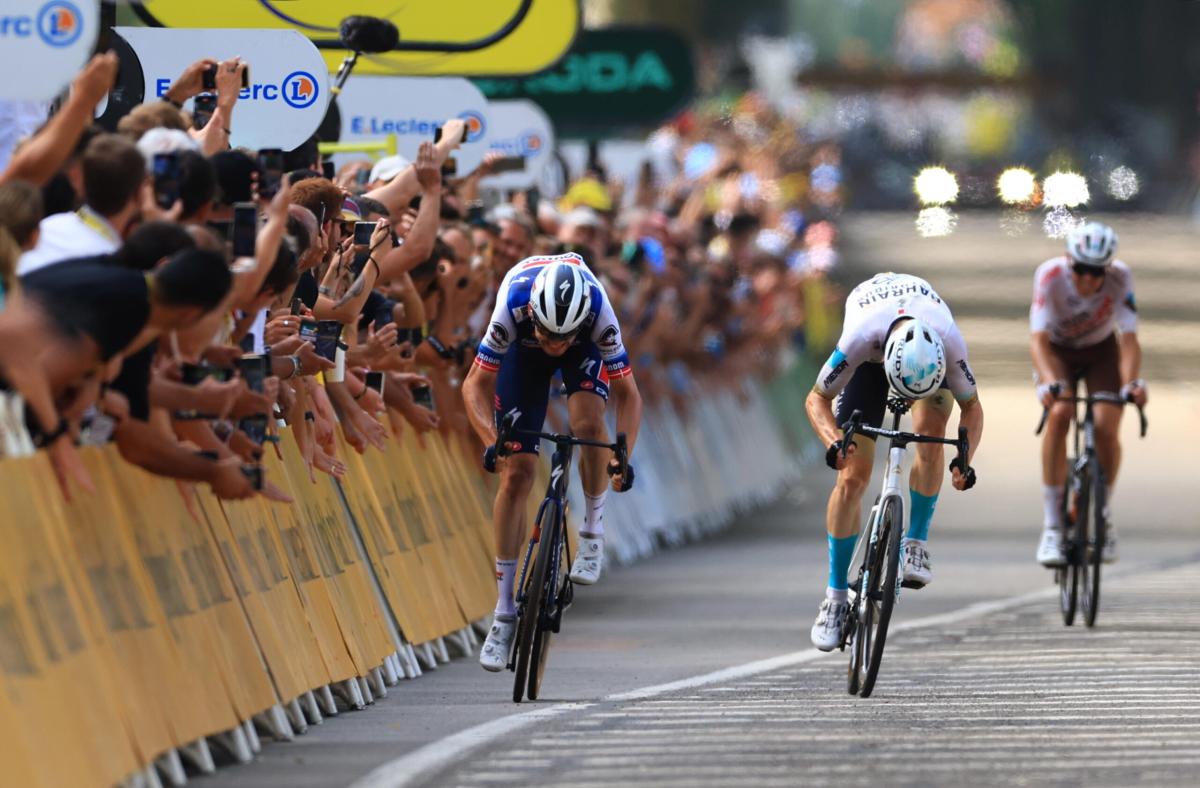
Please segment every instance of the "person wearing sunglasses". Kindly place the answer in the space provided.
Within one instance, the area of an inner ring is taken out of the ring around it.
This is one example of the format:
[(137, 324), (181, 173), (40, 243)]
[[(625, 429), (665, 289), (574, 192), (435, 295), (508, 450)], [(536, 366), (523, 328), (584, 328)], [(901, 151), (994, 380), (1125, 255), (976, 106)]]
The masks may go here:
[[(605, 443), (610, 441), (604, 415), (610, 396), (615, 403), (617, 432), (626, 434), (629, 454), (633, 455), (643, 406), (632, 372), (615, 313), (602, 286), (577, 253), (526, 258), (515, 265), (502, 280), (488, 329), (479, 345), (475, 361), (461, 387), (471, 425), (485, 446), (484, 468), (501, 476), (493, 513), (498, 598), (492, 627), (480, 654), (480, 663), (488, 671), (504, 670), (515, 627), (514, 587), (518, 554), (524, 542), (526, 502), (536, 476), (539, 440), (521, 438), (522, 433), (542, 430), (553, 376), (560, 372), (565, 388), (571, 433), (580, 438)], [(604, 544), (603, 514), (606, 490), (627, 491), (635, 481), (633, 465), (620, 475), (611, 450), (583, 447), (579, 467), (586, 505), (570, 579), (581, 586), (595, 584), (601, 573)], [(514, 440), (505, 447), (507, 455), (497, 461), (494, 448), (498, 420), (509, 414), (516, 414)]]
[[(1036, 271), (1030, 317), (1032, 358), (1038, 399), (1051, 410), (1041, 444), (1044, 515), (1042, 536), (1037, 551), (1037, 561), (1048, 567), (1063, 566), (1066, 561), (1062, 516), (1062, 502), (1066, 472), (1066, 439), (1075, 408), (1069, 403), (1055, 401), (1058, 393), (1071, 394), (1081, 378), (1086, 382), (1088, 393), (1109, 392), (1144, 406), (1147, 398), (1146, 384), (1140, 377), (1141, 351), (1137, 336), (1137, 317), (1132, 272), (1124, 262), (1114, 258), (1118, 237), (1111, 227), (1095, 221), (1075, 226), (1066, 237), (1067, 254), (1044, 262)], [(1109, 485), (1103, 513), (1107, 523), (1103, 559), (1110, 562), (1116, 559), (1116, 537), (1109, 513), (1120, 461), (1119, 428), (1123, 408), (1098, 402), (1095, 408), (1096, 440), (1100, 461)]]

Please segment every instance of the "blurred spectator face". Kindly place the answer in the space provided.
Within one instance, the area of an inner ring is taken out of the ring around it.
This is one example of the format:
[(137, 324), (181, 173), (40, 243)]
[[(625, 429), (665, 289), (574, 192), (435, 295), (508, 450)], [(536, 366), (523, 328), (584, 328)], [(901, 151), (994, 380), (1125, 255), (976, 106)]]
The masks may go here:
[(443, 231), (441, 238), (453, 251), (457, 260), (468, 264), (475, 255), (473, 240), (461, 228), (454, 226)]
[(493, 270), (501, 276), (507, 273), (517, 262), (530, 254), (533, 244), (533, 239), (527, 228), (517, 221), (512, 219), (501, 219), (500, 224), (500, 232), (493, 253)]
[(133, 143), (117, 135), (106, 134), (97, 137), (89, 145), (84, 154), (82, 165), (85, 201), (94, 211), (107, 218), (113, 217), (137, 205), (141, 190), (146, 182), (146, 168), (144, 158)]
[(0, 227), (6, 228), (21, 251), (27, 251), (35, 247), (38, 237), (38, 225), (43, 216), (41, 191), (32, 185), (22, 181), (10, 181), (0, 185)]

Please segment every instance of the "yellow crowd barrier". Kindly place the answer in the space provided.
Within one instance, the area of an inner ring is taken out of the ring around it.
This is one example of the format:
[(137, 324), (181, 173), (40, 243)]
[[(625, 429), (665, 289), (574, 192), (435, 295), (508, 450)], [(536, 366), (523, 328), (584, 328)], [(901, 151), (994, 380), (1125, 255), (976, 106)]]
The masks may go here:
[[(345, 707), (363, 707), (402, 677), (412, 677), (448, 658), (447, 641), (472, 654), (479, 643), (473, 627), (489, 614), (495, 601), (491, 516), (494, 480), (480, 471), (476, 450), (458, 435), (408, 434), (362, 456), (343, 442), (338, 449), (349, 470), (340, 483), (321, 473), (311, 476), (291, 435), (284, 429), (279, 445), (266, 448), (266, 475), (295, 502), (220, 502), (205, 489), (156, 477), (124, 462), (114, 447), (81, 449), (81, 456), (99, 492), (64, 503), (45, 455), (2, 460), (0, 549), (0, 785), (50, 787), (160, 784), (151, 771), (161, 771), (176, 785), (186, 779), (181, 757), (203, 772), (215, 768), (209, 742), (217, 741), (239, 760), (250, 760), (262, 730), (284, 740)], [(753, 384), (696, 398), (687, 417), (666, 406), (648, 409), (638, 445), (639, 487), (611, 501), (610, 559), (623, 563), (724, 526), (748, 506), (770, 499), (797, 472), (796, 451), (778, 426), (799, 419), (790, 378), (772, 389)], [(550, 472), (544, 456), (527, 514), (534, 519)]]
[(343, 443), (350, 473), (341, 485), (321, 473), (312, 480), (294, 441), (287, 434), (264, 460), (269, 478), (295, 499), (292, 505), (271, 504), (262, 499), (223, 504), (206, 491), (153, 476), (124, 462), (113, 446), (81, 451), (99, 492), (63, 503), (45, 456), (3, 460), (0, 490), (7, 512), (0, 526), (0, 726), (0, 783), (27, 786), (112, 785), (210, 736), (244, 731), (255, 717), (291, 729), (313, 714), (336, 713), (330, 685), (352, 706), (371, 700), (371, 676), (408, 661), (404, 649), (461, 632), (488, 614), (494, 603), (490, 509), (492, 493), (458, 446), (435, 434), (390, 443), (387, 451), (359, 455)]

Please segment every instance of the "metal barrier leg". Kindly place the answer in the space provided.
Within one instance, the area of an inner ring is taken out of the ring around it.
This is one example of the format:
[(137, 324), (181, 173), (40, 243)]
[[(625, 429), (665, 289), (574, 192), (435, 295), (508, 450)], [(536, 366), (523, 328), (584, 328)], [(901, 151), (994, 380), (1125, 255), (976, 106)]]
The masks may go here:
[[(184, 786), (187, 782), (186, 773), (178, 751), (171, 749), (155, 760), (154, 766), (149, 767), (148, 771), (153, 774), (156, 781), (158, 780), (157, 772), (161, 772), (171, 786)], [(139, 784), (145, 780), (145, 771), (135, 776)]]
[(300, 707), (300, 703), (298, 699), (292, 698), (286, 707), (288, 711), (284, 715), (283, 721), (288, 723), (288, 728), (296, 735), (308, 733), (308, 724), (305, 720), (304, 715), (304, 711)]
[(255, 728), (253, 718), (242, 723), (242, 727), (248, 741), (252, 753), (256, 754), (261, 752), (262, 748), (261, 741)]
[(292, 707), (296, 701), (292, 701), (286, 712), (283, 706), (278, 704), (255, 717), (256, 722), (277, 741), (292, 741), (296, 732), (303, 733), (303, 716), (299, 720), (301, 725), (294, 726), (289, 720), (288, 713), (293, 711)]
[(323, 685), (317, 692), (317, 696), (320, 702), (323, 713), (327, 716), (336, 716), (338, 712), (337, 706), (332, 691), (332, 685)]
[(436, 670), (438, 666), (437, 660), (431, 644), (427, 642), (417, 647), (417, 655), (422, 666), (427, 670)]
[(210, 774), (214, 772), (216, 767), (206, 738), (200, 738), (190, 744), (179, 747), (179, 754), (203, 774)]
[(364, 698), (357, 677), (337, 683), (334, 687), (337, 694), (350, 708), (360, 710), (365, 708), (366, 703)]
[(309, 691), (299, 698), (298, 702), (303, 708), (307, 716), (308, 723), (312, 725), (321, 724), (323, 719), (317, 700), (312, 691)]
[(422, 673), (415, 651), (411, 644), (406, 643), (403, 648), (398, 654), (404, 675), (409, 679), (413, 679), (419, 677)]
[(384, 672), (380, 666), (372, 669), (370, 676), (370, 681), (372, 692), (377, 698), (387, 698), (387, 686)]
[(436, 655), (439, 662), (446, 663), (450, 662), (450, 657), (444, 637), (439, 637), (435, 642)]
[(227, 749), (239, 763), (247, 763), (253, 760), (253, 753), (249, 745), (245, 732), (242, 727), (239, 725), (229, 731), (214, 735), (212, 739)]
[(396, 669), (395, 658), (395, 654), (390, 654), (385, 657), (381, 667), (385, 681), (388, 686), (395, 686), (399, 680), (399, 676)]
[(450, 637), (450, 641), (463, 658), (469, 658), (473, 653), (468, 634), (469, 628), (465, 628), (453, 633)]
[[(158, 770), (155, 765), (149, 765), (133, 774), (122, 784), (123, 788), (163, 788), (163, 784), (159, 777)], [(183, 785), (186, 781), (186, 773), (182, 773), (182, 766), (181, 769), (181, 775), (183, 782), (171, 784), (175, 785)]]

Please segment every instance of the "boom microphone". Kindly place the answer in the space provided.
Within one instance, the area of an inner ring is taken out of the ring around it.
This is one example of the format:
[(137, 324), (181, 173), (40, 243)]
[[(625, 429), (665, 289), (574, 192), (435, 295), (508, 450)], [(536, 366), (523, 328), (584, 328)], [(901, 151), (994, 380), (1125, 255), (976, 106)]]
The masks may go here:
[(359, 56), (364, 53), (375, 54), (391, 51), (399, 42), (399, 31), (393, 23), (384, 19), (367, 16), (350, 16), (341, 21), (339, 32), (343, 45), (352, 52), (343, 61), (335, 78), (332, 91), (335, 96), (339, 93), (354, 67)]
[(399, 42), (399, 31), (393, 23), (384, 19), (367, 16), (350, 16), (341, 21), (339, 30), (341, 39), (346, 48), (354, 52), (372, 54), (382, 53), (392, 50)]

